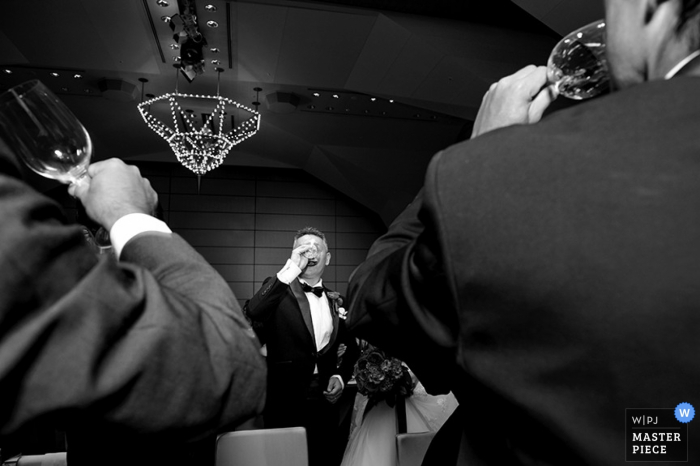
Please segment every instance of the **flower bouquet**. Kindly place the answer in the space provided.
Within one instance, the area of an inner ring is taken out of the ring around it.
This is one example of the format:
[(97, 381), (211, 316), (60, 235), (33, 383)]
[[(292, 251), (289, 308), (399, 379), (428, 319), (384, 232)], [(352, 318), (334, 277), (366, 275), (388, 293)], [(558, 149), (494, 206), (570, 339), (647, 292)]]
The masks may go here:
[(355, 364), (354, 375), (357, 385), (358, 392), (366, 396), (368, 400), (365, 415), (373, 405), (385, 400), (390, 407), (394, 407), (397, 400), (411, 396), (414, 388), (414, 382), (406, 366), (399, 360), (390, 356), (381, 349), (368, 345)]

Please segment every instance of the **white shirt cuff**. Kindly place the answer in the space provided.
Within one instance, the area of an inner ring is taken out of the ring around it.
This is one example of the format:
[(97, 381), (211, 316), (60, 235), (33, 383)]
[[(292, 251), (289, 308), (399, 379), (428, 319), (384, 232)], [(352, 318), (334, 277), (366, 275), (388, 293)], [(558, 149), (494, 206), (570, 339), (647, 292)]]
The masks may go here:
[(132, 213), (119, 218), (113, 225), (110, 231), (110, 239), (117, 258), (119, 258), (122, 250), (128, 241), (138, 234), (150, 231), (165, 233), (173, 233), (164, 222), (149, 215), (138, 213)]
[(330, 377), (332, 378), (334, 377), (338, 379), (341, 385), (341, 389), (345, 389), (344, 388), (345, 385), (341, 376), (337, 374), (335, 374)]
[(295, 264), (289, 258), (285, 265), (277, 274), (278, 280), (288, 285), (301, 274), (302, 270)]

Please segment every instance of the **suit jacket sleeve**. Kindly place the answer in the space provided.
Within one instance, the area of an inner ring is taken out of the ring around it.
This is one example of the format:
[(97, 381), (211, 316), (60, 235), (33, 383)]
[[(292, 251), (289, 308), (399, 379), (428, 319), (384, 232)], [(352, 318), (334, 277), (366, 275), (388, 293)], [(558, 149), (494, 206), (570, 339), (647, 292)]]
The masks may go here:
[(246, 304), (245, 312), (252, 321), (262, 323), (269, 318), (276, 312), (280, 302), (284, 298), (290, 286), (281, 281), (275, 276), (265, 279), (262, 286)]
[[(390, 226), (387, 232), (371, 246), (367, 259), (352, 274), (348, 289), (350, 305), (347, 323), (351, 332), (384, 349), (407, 363), (430, 393), (447, 393), (451, 388), (451, 378), (456, 372), (456, 342), (457, 316), (452, 313), (453, 303), (446, 277), (439, 242), (439, 221), (431, 207), (432, 198), (429, 183)], [(439, 155), (431, 162), (433, 167)]]
[(178, 235), (142, 234), (132, 239), (123, 250), (121, 263), (104, 256), (98, 260), (85, 244), (79, 227), (65, 223), (60, 207), (16, 178), (17, 170), (0, 153), (0, 261), (5, 269), (0, 278), (0, 386), (3, 402), (0, 411), (0, 435), (14, 434), (37, 420), (49, 418), (67, 427), (84, 424), (113, 426), (138, 434), (170, 433), (173, 439), (194, 439), (248, 419), (261, 411), (265, 393), (266, 370), (258, 345), (229, 287), (213, 268)]

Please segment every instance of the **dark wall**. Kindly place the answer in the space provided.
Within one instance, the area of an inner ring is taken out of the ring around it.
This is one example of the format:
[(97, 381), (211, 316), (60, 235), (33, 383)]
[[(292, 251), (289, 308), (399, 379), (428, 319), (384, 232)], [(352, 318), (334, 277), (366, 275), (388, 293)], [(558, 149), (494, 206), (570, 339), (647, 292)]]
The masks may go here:
[[(344, 294), (350, 273), (364, 259), (371, 244), (386, 229), (377, 215), (301, 170), (293, 170), (222, 166), (203, 176), (198, 190), (197, 177), (177, 163), (131, 163), (136, 164), (158, 193), (164, 219), (172, 230), (182, 236), (200, 252), (221, 274), (230, 285), (241, 305), (257, 291), (266, 277), (273, 275), (283, 266), (290, 254), (294, 233), (303, 226), (314, 226), (326, 233), (332, 260), (323, 277), (325, 285)], [(76, 218), (75, 202), (65, 194), (65, 187), (60, 186), (47, 193), (61, 202), (72, 220)]]

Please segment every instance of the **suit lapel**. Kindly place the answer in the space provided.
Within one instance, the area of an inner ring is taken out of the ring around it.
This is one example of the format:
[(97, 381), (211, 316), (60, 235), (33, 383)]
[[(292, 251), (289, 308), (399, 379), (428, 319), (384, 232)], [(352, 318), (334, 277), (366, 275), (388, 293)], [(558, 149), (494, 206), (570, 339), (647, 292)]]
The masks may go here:
[(315, 348), (315, 341), (316, 341), (310, 309), (307, 297), (301, 287), (301, 285), (298, 280), (293, 280), (290, 285), (290, 288), (294, 295), (298, 303), (303, 319), (308, 330), (310, 334)]

